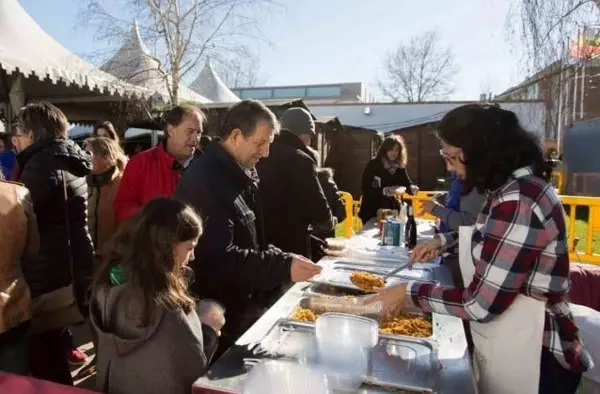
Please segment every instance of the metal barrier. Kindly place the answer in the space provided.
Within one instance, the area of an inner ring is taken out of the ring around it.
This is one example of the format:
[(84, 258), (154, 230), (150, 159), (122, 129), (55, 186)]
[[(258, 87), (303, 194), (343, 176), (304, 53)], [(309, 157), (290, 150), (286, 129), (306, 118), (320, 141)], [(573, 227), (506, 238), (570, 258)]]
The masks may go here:
[[(569, 207), (569, 212), (567, 216), (568, 242), (571, 262), (582, 262), (600, 265), (600, 254), (594, 253), (594, 235), (600, 232), (600, 198), (594, 197), (568, 196), (560, 196), (563, 206)], [(577, 231), (577, 227), (585, 226), (586, 219), (577, 220), (576, 216), (578, 207), (588, 207), (587, 227), (586, 231)], [(577, 247), (582, 240), (578, 237), (585, 238), (586, 244), (584, 252), (577, 250)]]
[(564, 188), (563, 190), (564, 184), (564, 176), (562, 172), (558, 170), (554, 170), (552, 173), (552, 183), (558, 191), (559, 195), (565, 192)]
[[(563, 206), (570, 207), (566, 220), (568, 237), (568, 245), (570, 253), (570, 260), (574, 262), (582, 262), (600, 265), (600, 250), (594, 251), (594, 234), (598, 239), (598, 248), (600, 248), (600, 198), (596, 197), (566, 196), (560, 196)], [(359, 231), (362, 225), (358, 217), (361, 201), (354, 201), (349, 193), (341, 192), (345, 202), (347, 218), (344, 223), (344, 236), (349, 237), (354, 233)], [(422, 205), (425, 200), (429, 200), (438, 192), (428, 191), (420, 191), (417, 195), (413, 196), (409, 195), (403, 195), (402, 199), (412, 201), (416, 217), (432, 220), (437, 219), (429, 214), (421, 215), (422, 211)], [(584, 217), (578, 221), (576, 217), (576, 212), (578, 207), (588, 207), (588, 216), (586, 221)], [(585, 241), (585, 251), (577, 250), (577, 246), (582, 244)], [(583, 230), (577, 231), (577, 227), (581, 228), (585, 227), (587, 221), (587, 229)], [(559, 182), (562, 182), (560, 177)]]
[(410, 195), (406, 193), (398, 197), (404, 200), (411, 201), (415, 217), (416, 217), (428, 220), (436, 220), (438, 218), (428, 213), (423, 213), (423, 202), (431, 200), (439, 192), (429, 191), (420, 191), (415, 195)]

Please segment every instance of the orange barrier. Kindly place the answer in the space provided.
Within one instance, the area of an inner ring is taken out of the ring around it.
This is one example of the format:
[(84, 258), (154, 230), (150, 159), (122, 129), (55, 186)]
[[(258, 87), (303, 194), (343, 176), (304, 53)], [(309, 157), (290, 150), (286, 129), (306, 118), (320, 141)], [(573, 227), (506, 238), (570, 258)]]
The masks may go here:
[(564, 186), (564, 178), (563, 173), (558, 170), (554, 170), (552, 173), (552, 177), (551, 181), (552, 183), (558, 191), (559, 195), (565, 192), (563, 188)]
[[(594, 251), (594, 236), (596, 235), (598, 239), (598, 246), (600, 249), (600, 198), (594, 197), (568, 196), (560, 196), (563, 205), (571, 208), (567, 218), (568, 245), (570, 253), (570, 260), (576, 262), (582, 262), (600, 265), (600, 251)], [(342, 192), (346, 208), (347, 219), (344, 223), (343, 232), (344, 236), (349, 238), (353, 234), (362, 228), (362, 223), (358, 217), (361, 201), (354, 201), (349, 193)], [(437, 192), (429, 191), (420, 191), (414, 196), (406, 194), (402, 195), (402, 199), (412, 201), (416, 217), (431, 220), (437, 220), (434, 216), (427, 214), (421, 215), (423, 202), (434, 197)], [(576, 213), (577, 207), (588, 207), (587, 229), (584, 234), (576, 232), (576, 227), (585, 226), (585, 220), (576, 221)], [(558, 188), (562, 188), (562, 174), (558, 173)], [(585, 250), (580, 250), (576, 247), (583, 243), (585, 243)], [(577, 239), (578, 234), (582, 239)]]
[[(600, 198), (594, 197), (568, 196), (560, 196), (563, 206), (567, 206), (570, 208), (567, 217), (568, 241), (571, 262), (579, 262), (590, 263), (600, 265), (600, 254), (594, 253), (594, 235), (600, 232)], [(576, 216), (577, 207), (588, 207), (587, 230), (585, 233), (585, 241), (586, 245), (584, 251), (577, 250), (577, 246), (583, 240), (576, 237), (584, 235), (582, 233), (576, 234), (576, 228), (584, 225), (585, 220), (577, 221)]]
[(438, 218), (428, 213), (423, 213), (423, 202), (431, 200), (439, 192), (429, 191), (420, 191), (415, 195), (410, 195), (405, 193), (396, 197), (403, 199), (403, 200), (407, 201), (411, 201), (413, 208), (415, 217), (424, 219), (429, 220), (436, 220)]

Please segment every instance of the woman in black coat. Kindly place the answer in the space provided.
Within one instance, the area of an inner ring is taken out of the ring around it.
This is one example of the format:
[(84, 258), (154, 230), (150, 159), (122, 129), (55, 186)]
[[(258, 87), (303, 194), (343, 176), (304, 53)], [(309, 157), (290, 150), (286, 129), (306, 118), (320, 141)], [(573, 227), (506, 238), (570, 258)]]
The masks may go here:
[(24, 274), (31, 290), (33, 315), (30, 328), (29, 351), (30, 368), (34, 377), (63, 384), (72, 384), (66, 356), (65, 328), (81, 320), (88, 310), (85, 304), (86, 293), (92, 276), (94, 252), (87, 222), (87, 188), (86, 177), (91, 169), (91, 156), (68, 138), (68, 122), (64, 114), (56, 107), (49, 103), (42, 102), (27, 105), (19, 112), (16, 132), (14, 136), (16, 147), (19, 153), (17, 158), (21, 171), (18, 178), (30, 191), (39, 230), (40, 240), (39, 252), (24, 268)]
[(384, 139), (375, 158), (369, 161), (364, 171), (362, 181), (362, 201), (360, 209), (359, 216), (364, 223), (377, 216), (377, 209), (399, 209), (399, 204), (394, 195), (395, 189), (402, 186), (406, 188), (407, 192), (412, 194), (418, 192), (418, 187), (412, 184), (406, 170), (407, 154), (406, 147), (402, 138), (397, 135), (392, 135)]

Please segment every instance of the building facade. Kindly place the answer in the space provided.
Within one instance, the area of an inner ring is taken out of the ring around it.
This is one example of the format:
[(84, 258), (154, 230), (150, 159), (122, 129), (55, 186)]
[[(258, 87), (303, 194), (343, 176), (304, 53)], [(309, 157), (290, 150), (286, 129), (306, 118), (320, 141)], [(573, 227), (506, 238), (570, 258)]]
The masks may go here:
[(543, 102), (546, 108), (545, 147), (555, 149), (562, 152), (562, 142), (564, 135), (572, 124), (600, 117), (600, 59), (595, 59), (573, 64), (563, 63), (559, 61), (555, 62), (518, 85), (496, 96), (496, 100), (516, 101), (525, 100), (537, 100)]
[(242, 99), (255, 99), (259, 100), (278, 99), (302, 99), (306, 104), (324, 103), (367, 103), (374, 102), (374, 97), (369, 91), (365, 83), (359, 82), (354, 83), (349, 83), (310, 85), (276, 86), (252, 87), (236, 87), (232, 89), (232, 92)]

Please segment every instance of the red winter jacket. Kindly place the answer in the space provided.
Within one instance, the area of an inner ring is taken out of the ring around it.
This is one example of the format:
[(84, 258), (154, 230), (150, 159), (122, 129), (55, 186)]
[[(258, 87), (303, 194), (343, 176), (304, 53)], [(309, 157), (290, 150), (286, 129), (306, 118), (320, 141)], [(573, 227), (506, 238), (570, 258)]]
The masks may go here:
[(122, 177), (119, 189), (114, 201), (114, 210), (117, 221), (124, 222), (132, 216), (151, 199), (159, 197), (169, 197), (173, 196), (181, 174), (181, 167), (172, 156), (165, 151), (164, 146), (161, 144), (156, 147), (140, 153), (134, 156), (129, 160)]

